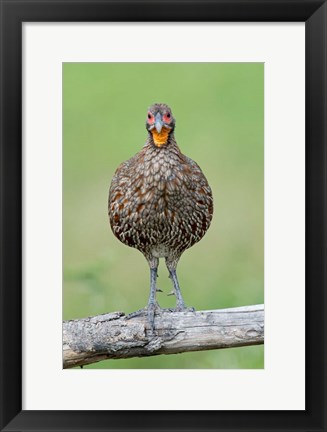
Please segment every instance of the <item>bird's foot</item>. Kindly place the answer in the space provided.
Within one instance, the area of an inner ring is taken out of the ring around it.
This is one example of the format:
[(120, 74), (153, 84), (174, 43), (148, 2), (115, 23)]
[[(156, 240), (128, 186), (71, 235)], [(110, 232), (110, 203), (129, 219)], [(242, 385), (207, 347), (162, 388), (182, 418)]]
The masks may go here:
[(174, 310), (174, 311), (179, 312), (195, 312), (195, 308), (193, 307), (188, 307), (184, 304), (177, 304), (175, 309)]
[(145, 307), (143, 308), (138, 310), (134, 312), (130, 313), (125, 316), (125, 319), (129, 319), (142, 316), (146, 316), (147, 312), (147, 307)]
[(162, 309), (159, 305), (159, 304), (155, 302), (152, 302), (148, 304), (147, 309), (148, 322), (149, 324), (150, 330), (154, 331), (154, 320), (155, 314), (160, 314), (162, 313)]
[(164, 310), (160, 307), (158, 303), (149, 303), (147, 306), (141, 309), (131, 313), (125, 316), (125, 319), (129, 319), (142, 316), (147, 316), (150, 329), (154, 331), (154, 320), (155, 314), (159, 314)]

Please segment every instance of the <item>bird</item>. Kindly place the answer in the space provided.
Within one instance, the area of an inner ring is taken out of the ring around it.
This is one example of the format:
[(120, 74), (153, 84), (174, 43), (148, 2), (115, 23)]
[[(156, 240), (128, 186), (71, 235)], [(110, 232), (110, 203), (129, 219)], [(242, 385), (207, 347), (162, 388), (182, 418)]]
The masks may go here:
[(156, 299), (157, 285), (159, 258), (165, 258), (165, 263), (173, 284), (173, 293), (176, 297), (176, 307), (172, 310), (181, 312), (195, 310), (186, 306), (181, 291), (176, 272), (177, 266), (183, 252), (201, 240), (210, 226), (213, 215), (213, 198), (212, 191), (206, 178), (198, 164), (180, 151), (174, 135), (176, 122), (170, 107), (163, 103), (155, 103), (148, 108), (146, 118), (147, 139), (144, 145), (136, 155), (121, 164), (114, 173), (109, 190), (108, 207), (109, 222), (114, 236), (124, 244), (140, 251), (147, 261), (150, 269), (150, 291), (147, 306), (139, 311), (147, 314), (148, 324), (153, 331), (155, 315), (162, 311)]

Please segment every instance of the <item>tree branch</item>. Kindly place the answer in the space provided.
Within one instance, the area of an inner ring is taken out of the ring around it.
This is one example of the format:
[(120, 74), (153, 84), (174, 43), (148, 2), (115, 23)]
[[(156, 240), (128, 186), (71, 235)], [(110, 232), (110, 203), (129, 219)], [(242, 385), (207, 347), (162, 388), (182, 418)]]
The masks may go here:
[(63, 321), (63, 367), (68, 368), (85, 365), (107, 359), (116, 359), (147, 356), (234, 347), (260, 344), (264, 344), (264, 305), (255, 305), (228, 309), (192, 312), (176, 312), (164, 311), (155, 317), (155, 331), (149, 329), (146, 316), (140, 316), (128, 319), (123, 312), (116, 312), (77, 320)]

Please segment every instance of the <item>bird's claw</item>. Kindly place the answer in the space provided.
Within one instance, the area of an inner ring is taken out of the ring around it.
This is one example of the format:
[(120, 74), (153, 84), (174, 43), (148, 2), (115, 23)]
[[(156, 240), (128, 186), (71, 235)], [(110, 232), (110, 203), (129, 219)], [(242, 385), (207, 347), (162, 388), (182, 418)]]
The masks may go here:
[(154, 317), (155, 313), (156, 305), (155, 303), (150, 303), (152, 304), (149, 304), (147, 309), (148, 311), (148, 315), (147, 313), (148, 318), (148, 322), (151, 330), (153, 331), (154, 329)]
[(129, 314), (125, 316), (125, 319), (129, 320), (129, 319), (141, 316), (147, 316), (148, 321), (150, 329), (150, 330), (154, 331), (154, 323), (155, 313), (159, 314), (162, 312), (162, 308), (156, 303), (150, 303), (144, 308), (136, 311)]
[(146, 307), (141, 309), (126, 315), (125, 318), (126, 319), (128, 320), (132, 318), (141, 316), (145, 316), (147, 312), (147, 308)]
[(163, 309), (157, 304), (159, 303), (152, 303), (152, 302), (148, 304), (147, 309), (147, 313), (149, 326), (151, 331), (155, 330), (154, 329), (154, 320), (156, 312), (158, 314), (160, 314), (161, 313)]

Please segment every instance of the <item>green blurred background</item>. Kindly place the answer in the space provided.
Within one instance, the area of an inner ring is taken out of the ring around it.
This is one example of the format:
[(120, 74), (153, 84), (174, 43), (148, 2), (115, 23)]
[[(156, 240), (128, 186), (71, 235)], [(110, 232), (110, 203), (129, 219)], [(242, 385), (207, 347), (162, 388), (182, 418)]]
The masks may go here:
[[(115, 170), (121, 162), (131, 157), (142, 148), (146, 139), (145, 121), (148, 106), (155, 102), (167, 103), (172, 108), (176, 121), (175, 136), (182, 152), (196, 161), (204, 172), (213, 190), (215, 211), (212, 224), (204, 239), (183, 254), (178, 267), (178, 275), (185, 302), (198, 310), (224, 308), (263, 303), (264, 297), (263, 232), (264, 68), (261, 63), (64, 63), (63, 68), (63, 233), (64, 259), (63, 318), (67, 320), (114, 311), (132, 312), (145, 306), (149, 292), (149, 272), (147, 263), (141, 253), (120, 243), (111, 232), (107, 215), (107, 199), (110, 182)], [(91, 365), (86, 368), (264, 368), (264, 346), (248, 347), (123, 360), (109, 360)], [(160, 260), (158, 285), (165, 293), (158, 293), (159, 304), (164, 307), (174, 307), (175, 297), (165, 295), (172, 290), (164, 260)]]

